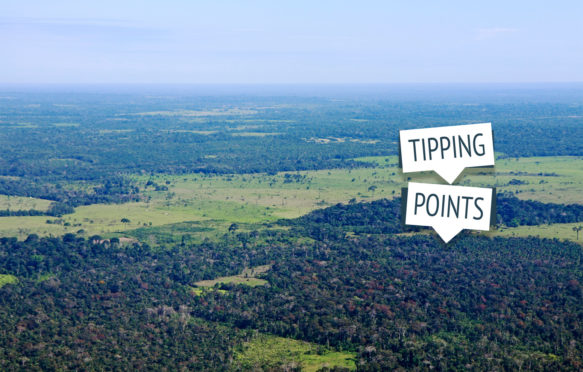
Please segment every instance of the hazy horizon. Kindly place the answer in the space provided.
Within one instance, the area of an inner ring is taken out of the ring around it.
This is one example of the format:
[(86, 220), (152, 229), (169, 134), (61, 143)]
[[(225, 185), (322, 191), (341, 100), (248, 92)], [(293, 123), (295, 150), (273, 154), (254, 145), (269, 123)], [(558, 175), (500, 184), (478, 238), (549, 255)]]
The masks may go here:
[(317, 2), (274, 3), (266, 1), (238, 2), (234, 1), (196, 2), (173, 0), (164, 3), (103, 1), (98, 3), (82, 3), (66, 0), (47, 3), (35, 0), (24, 3), (0, 3), (0, 40), (4, 55), (0, 62), (0, 84), (346, 84), (558, 83), (583, 81), (583, 45), (582, 2), (566, 1), (559, 6), (542, 1), (492, 2), (482, 4), (453, 1), (446, 4), (426, 2), (391, 4), (379, 1), (353, 2)]
[(246, 96), (251, 97), (271, 96), (288, 97), (310, 97), (334, 100), (355, 99), (400, 101), (476, 103), (508, 102), (558, 102), (578, 104), (583, 100), (583, 83), (575, 82), (571, 83), (435, 83), (424, 84), (420, 83), (368, 84), (200, 84), (79, 84), (0, 84), (0, 101), (11, 98), (11, 94), (38, 94), (39, 98), (49, 93), (54, 99), (65, 100), (75, 99), (75, 94), (84, 95), (98, 94), (103, 95), (150, 96), (154, 98), (179, 96), (208, 97)]

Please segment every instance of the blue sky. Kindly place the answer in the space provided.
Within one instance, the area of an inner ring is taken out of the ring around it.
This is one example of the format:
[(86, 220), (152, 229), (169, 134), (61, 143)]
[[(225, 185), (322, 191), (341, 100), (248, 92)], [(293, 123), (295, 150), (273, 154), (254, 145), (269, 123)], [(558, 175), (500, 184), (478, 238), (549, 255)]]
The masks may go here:
[(205, 1), (122, 1), (67, 1), (22, 0), (0, 2), (0, 83), (350, 83), (557, 82), (583, 82), (583, 1), (361, 1), (229, 1), (225, 0)]

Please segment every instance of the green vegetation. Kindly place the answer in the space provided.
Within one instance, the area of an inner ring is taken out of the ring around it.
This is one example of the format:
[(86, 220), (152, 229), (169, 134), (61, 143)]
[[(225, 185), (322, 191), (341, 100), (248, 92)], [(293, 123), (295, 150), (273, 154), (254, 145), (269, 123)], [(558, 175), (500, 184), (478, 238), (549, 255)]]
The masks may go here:
[[(398, 196), (406, 181), (398, 166), (396, 156), (359, 158), (358, 161), (375, 163), (376, 167), (292, 172), (281, 172), (271, 176), (263, 173), (206, 176), (199, 174), (140, 176), (132, 177), (148, 201), (119, 204), (99, 204), (77, 207), (74, 213), (63, 216), (59, 224), (46, 224), (47, 218), (38, 216), (22, 216), (0, 217), (0, 235), (24, 238), (32, 233), (40, 235), (56, 235), (83, 230), (86, 236), (138, 231), (141, 236), (156, 236), (162, 226), (174, 226), (181, 223), (201, 223), (205, 231), (195, 229), (190, 236), (198, 240), (223, 235), (231, 223), (249, 224), (271, 222), (281, 218), (296, 218), (313, 210), (343, 202), (373, 200)], [(583, 188), (583, 170), (580, 166), (582, 157), (547, 157), (541, 158), (498, 159), (495, 173), (488, 169), (467, 169), (459, 182), (470, 185), (496, 186), (497, 190), (511, 192), (519, 198), (567, 204), (579, 202), (580, 192)], [(417, 178), (423, 182), (442, 182), (434, 173), (426, 173)], [(168, 189), (156, 191), (155, 185), (163, 185)], [(129, 219), (131, 223), (121, 223), (119, 216)], [(572, 234), (556, 237), (569, 239)], [(26, 198), (17, 199), (23, 204)], [(41, 203), (35, 199), (29, 203)]]
[(576, 223), (568, 223), (548, 224), (529, 226), (521, 226), (510, 228), (504, 227), (488, 233), (485, 233), (490, 236), (515, 237), (535, 237), (553, 239), (568, 240), (583, 245), (583, 239), (580, 233), (579, 239), (577, 239), (577, 233), (572, 229), (582, 225), (580, 221)]
[(581, 190), (583, 190), (583, 157), (540, 157), (518, 158), (506, 158), (496, 160), (494, 183), (491, 180), (491, 176), (478, 174), (488, 169), (471, 169), (459, 184), (463, 185), (488, 185), (497, 187), (499, 191), (512, 192), (519, 198), (525, 200), (529, 199), (543, 202), (564, 204), (581, 203)]
[(12, 275), (8, 274), (0, 274), (0, 288), (8, 284), (14, 284), (18, 283), (18, 278)]
[[(452, 91), (427, 100), (387, 96), (306, 97), (159, 95), (147, 97), (140, 93), (82, 94), (10, 93), (11, 99), (0, 100), (0, 279), (0, 370), (57, 370), (321, 370), (580, 370), (583, 366), (583, 313), (582, 226), (583, 152), (580, 95), (550, 103), (529, 103), (522, 95), (486, 96), (480, 103)], [(481, 122), (493, 121), (497, 154), (496, 168), (467, 169), (458, 183), (498, 188), (497, 230), (488, 233), (465, 232), (445, 247), (431, 229), (403, 228), (400, 219), (400, 192), (411, 177), (422, 182), (444, 183), (436, 174), (403, 175), (398, 165), (398, 129)]]
[(190, 287), (190, 290), (192, 294), (198, 297), (199, 296), (204, 296), (204, 295), (212, 292), (216, 292), (220, 294), (226, 294), (227, 290), (210, 287)]
[(37, 281), (39, 283), (41, 283), (48, 280), (56, 277), (54, 274), (50, 273), (43, 273), (38, 276)]
[[(306, 96), (249, 96), (245, 98), (232, 96), (201, 97), (195, 94), (150, 96), (137, 92), (116, 93), (114, 100), (109, 94), (20, 92), (9, 92), (11, 99), (1, 100), (0, 145), (3, 151), (0, 161), (1, 176), (18, 178), (0, 178), (0, 194), (33, 197), (62, 202), (72, 206), (102, 203), (120, 203), (139, 200), (139, 191), (128, 180), (128, 175), (171, 174), (177, 175), (199, 173), (208, 175), (289, 172), (329, 169), (350, 169), (366, 165), (352, 159), (361, 157), (397, 155), (398, 129), (469, 123), (486, 120), (493, 122), (497, 151), (508, 157), (557, 156), (583, 156), (579, 140), (583, 130), (580, 125), (581, 107), (571, 103), (578, 100), (578, 93), (565, 92), (564, 100), (531, 104), (515, 94), (505, 95), (504, 102), (486, 93), (481, 102), (469, 105), (456, 91), (441, 92), (438, 101), (412, 100), (383, 95), (356, 95), (346, 100)], [(83, 188), (71, 187), (83, 183)], [(64, 126), (55, 123), (77, 124)]]
[(0, 210), (9, 210), (13, 211), (30, 210), (35, 210), (46, 211), (49, 207), (52, 202), (49, 200), (40, 199), (28, 197), (11, 196), (5, 195), (0, 195)]
[(259, 369), (264, 370), (271, 368), (286, 368), (301, 367), (301, 370), (307, 372), (314, 372), (322, 368), (326, 367), (330, 368), (337, 367), (345, 368), (349, 370), (356, 370), (355, 359), (357, 354), (349, 352), (340, 352), (329, 350), (319, 345), (302, 341), (262, 334), (254, 336), (252, 340), (243, 344), (240, 352), (235, 353), (235, 364), (244, 370), (255, 370)]
[(264, 265), (250, 268), (245, 268), (241, 274), (233, 276), (229, 276), (221, 277), (211, 280), (207, 280), (199, 281), (193, 284), (199, 287), (213, 287), (218, 284), (233, 284), (237, 285), (239, 284), (248, 286), (252, 287), (265, 285), (268, 283), (266, 280), (257, 278), (257, 276), (262, 274), (266, 272), (270, 269), (271, 265)]
[[(197, 244), (176, 244), (163, 251), (143, 243), (124, 246), (92, 242), (67, 234), (61, 239), (31, 237), (24, 242), (0, 237), (0, 270), (19, 273), (19, 285), (0, 288), (4, 311), (0, 314), (8, 332), (0, 334), (8, 370), (23, 362), (14, 356), (24, 354), (31, 339), (42, 340), (42, 347), (30, 359), (30, 364), (75, 369), (121, 364), (138, 368), (143, 362), (181, 366), (190, 369), (217, 369), (234, 367), (230, 360), (256, 365), (288, 366), (296, 360), (307, 368), (336, 365), (369, 370), (417, 369), (430, 365), (437, 369), (462, 369), (469, 364), (480, 370), (514, 369), (536, 363), (546, 369), (575, 369), (582, 364), (580, 331), (572, 322), (581, 316), (583, 279), (580, 264), (583, 251), (579, 245), (555, 240), (486, 238), (464, 234), (446, 249), (435, 237), (419, 235), (401, 238), (391, 234), (334, 234), (334, 214), (323, 211), (300, 221), (300, 228), (259, 232), (257, 239), (247, 234), (226, 234), (222, 240)], [(229, 290), (188, 287), (194, 282), (234, 276), (249, 267), (261, 266), (261, 272), (273, 261), (272, 267), (261, 275), (270, 285), (254, 287), (222, 283)], [(350, 212), (339, 226), (349, 229), (367, 224), (362, 215), (381, 215), (395, 226), (399, 218), (396, 214), (371, 212), (370, 203), (352, 204)], [(251, 336), (257, 332), (282, 337), (254, 343)], [(79, 359), (76, 349), (82, 343), (91, 359)], [(136, 343), (147, 343), (151, 347), (124, 353)], [(55, 354), (64, 347), (72, 352)], [(310, 233), (312, 240), (299, 240)], [(54, 322), (36, 321), (48, 317)]]

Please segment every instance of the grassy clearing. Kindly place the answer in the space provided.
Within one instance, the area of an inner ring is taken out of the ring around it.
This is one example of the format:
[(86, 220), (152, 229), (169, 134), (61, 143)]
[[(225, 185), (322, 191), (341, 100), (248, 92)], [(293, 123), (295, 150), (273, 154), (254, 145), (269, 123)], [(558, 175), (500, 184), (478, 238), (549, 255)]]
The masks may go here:
[(227, 290), (213, 288), (211, 287), (190, 287), (190, 291), (196, 296), (203, 296), (207, 293), (211, 292), (215, 292), (215, 291), (221, 294), (224, 294), (228, 292)]
[(60, 123), (53, 123), (53, 126), (58, 127), (78, 127), (81, 125), (78, 123), (71, 123), (64, 122)]
[[(246, 224), (258, 224), (275, 221), (280, 218), (296, 218), (313, 210), (352, 200), (365, 201), (400, 196), (401, 187), (414, 178), (418, 182), (445, 183), (438, 176), (431, 172), (403, 175), (398, 165), (398, 157), (370, 157), (356, 159), (374, 163), (375, 167), (351, 169), (339, 169), (293, 172), (281, 172), (275, 175), (260, 174), (247, 174), (207, 176), (199, 174), (179, 175), (134, 176), (135, 181), (150, 201), (117, 205), (91, 205), (77, 208), (74, 214), (64, 216), (62, 225), (47, 225), (45, 217), (0, 217), (0, 235), (24, 238), (31, 233), (42, 235), (55, 235), (82, 230), (86, 236), (93, 235), (121, 234), (125, 232), (168, 225), (190, 222), (206, 222), (205, 227), (214, 230), (196, 231), (192, 234), (201, 237), (223, 235), (231, 223)], [(512, 192), (519, 198), (566, 204), (580, 202), (583, 188), (583, 157), (545, 157), (541, 158), (497, 159), (496, 168), (478, 168), (466, 170), (457, 182), (462, 185), (498, 187), (498, 191)], [(168, 191), (154, 191), (153, 187), (145, 188), (148, 180), (168, 186)], [(130, 223), (121, 223), (121, 218), (130, 219)], [(70, 187), (89, 187), (81, 184)]]
[[(438, 176), (430, 172), (404, 176), (398, 167), (397, 157), (372, 157), (359, 159), (378, 163), (376, 168), (340, 169), (297, 172), (283, 172), (273, 176), (262, 174), (217, 176), (207, 177), (197, 175), (183, 176), (161, 176), (153, 178), (157, 182), (169, 182), (171, 191), (177, 199), (187, 202), (194, 200), (221, 201), (234, 201), (246, 206), (253, 205), (270, 208), (267, 214), (277, 217), (288, 218), (298, 217), (312, 210), (347, 201), (354, 198), (358, 201), (376, 199), (386, 197), (391, 198), (400, 194), (401, 187), (405, 186), (410, 177), (414, 177), (421, 182), (444, 183)], [(466, 170), (460, 178), (460, 184), (496, 187), (501, 191), (513, 192), (518, 198), (539, 200), (545, 202), (571, 203), (580, 202), (580, 191), (583, 187), (583, 175), (582, 158), (570, 157), (550, 157), (548, 158), (498, 159), (496, 169), (480, 168)]]
[(241, 274), (233, 276), (220, 277), (216, 279), (212, 280), (206, 280), (197, 282), (194, 284), (198, 287), (213, 287), (217, 284), (240, 284), (250, 286), (252, 287), (266, 285), (268, 282), (265, 280), (257, 278), (260, 274), (267, 272), (271, 267), (271, 265), (264, 265), (250, 268), (246, 268)]
[(26, 197), (0, 195), (0, 210), (5, 210), (7, 209), (12, 211), (25, 210), (36, 209), (34, 210), (46, 211), (52, 202), (48, 200)]
[(191, 292), (197, 296), (200, 296), (204, 294), (202, 293), (204, 293), (202, 288), (191, 287)]
[[(497, 187), (498, 191), (505, 191), (514, 193), (518, 198), (537, 200), (542, 202), (563, 204), (582, 203), (581, 192), (583, 188), (583, 157), (574, 157), (565, 156), (559, 157), (497, 158), (495, 168), (467, 168), (456, 181), (458, 185), (493, 187)], [(432, 172), (414, 173), (403, 175), (399, 169), (398, 173), (401, 180), (407, 181), (409, 177), (419, 182), (446, 183)], [(394, 157), (365, 157), (355, 159), (377, 164), (378, 167), (387, 167), (395, 161)]]
[(29, 234), (36, 234), (44, 236), (54, 235), (53, 236), (61, 235), (68, 230), (67, 229), (57, 225), (46, 225), (47, 216), (27, 216), (25, 217), (0, 217), (0, 236), (7, 237), (5, 236), (16, 237), (22, 239), (26, 238)]
[[(246, 209), (257, 207), (263, 210), (264, 220), (272, 218), (295, 218), (316, 209), (347, 201), (353, 198), (360, 200), (368, 200), (399, 195), (401, 184), (395, 162), (386, 168), (364, 168), (349, 170), (343, 169), (296, 172), (282, 172), (276, 175), (256, 174), (216, 176), (189, 175), (185, 176), (155, 176), (152, 180), (160, 184), (169, 184), (169, 192), (174, 195), (173, 203), (192, 203), (198, 201), (229, 201), (238, 203)], [(161, 192), (147, 192), (153, 199), (162, 197)], [(150, 177), (137, 177), (139, 182), (145, 184)]]
[[(220, 234), (226, 233), (231, 221), (245, 223), (262, 221), (275, 220), (265, 209), (254, 206), (245, 207), (235, 202), (198, 200), (187, 204), (170, 202), (168, 203), (157, 200), (149, 203), (143, 202), (104, 205), (100, 204), (77, 207), (75, 213), (58, 218), (45, 216), (5, 217), (0, 217), (0, 236), (16, 236), (22, 239), (33, 233), (44, 236), (53, 235), (57, 236), (66, 233), (76, 233), (86, 237), (97, 234), (107, 236), (117, 233), (148, 227), (153, 227), (189, 221), (214, 221), (212, 229), (218, 228), (222, 230)], [(129, 223), (120, 222), (122, 218), (129, 219)], [(48, 225), (47, 221), (59, 221)]]
[(156, 116), (179, 117), (190, 117), (219, 116), (242, 115), (250, 115), (258, 113), (256, 110), (244, 109), (232, 108), (230, 109), (217, 109), (204, 111), (188, 110), (159, 111), (143, 112), (128, 114), (126, 115), (139, 116)]
[(583, 229), (579, 233), (579, 238), (577, 241), (577, 233), (573, 231), (573, 227), (583, 226), (583, 222), (579, 222), (577, 223), (553, 224), (547, 225), (525, 226), (521, 226), (513, 228), (505, 228), (487, 233), (487, 235), (492, 236), (515, 237), (526, 237), (530, 236), (542, 238), (568, 240), (583, 245)]
[(218, 132), (217, 130), (167, 130), (168, 132), (177, 133), (191, 133), (203, 135), (209, 135), (214, 134)]
[(493, 175), (480, 175), (485, 169), (474, 169), (466, 171), (459, 184), (465, 185), (489, 185), (498, 187), (500, 190), (512, 192), (519, 198), (537, 200), (542, 202), (563, 204), (582, 203), (581, 190), (583, 190), (583, 157), (535, 157), (531, 158), (505, 159), (496, 160), (494, 183), (490, 180)]
[(18, 278), (12, 275), (8, 274), (0, 274), (0, 288), (8, 284), (14, 284), (18, 283)]
[(273, 136), (282, 135), (282, 133), (274, 132), (238, 132), (236, 133), (231, 133), (232, 136), (249, 137), (260, 137)]
[[(42, 235), (60, 235), (71, 232), (76, 233), (80, 230), (84, 230), (85, 235), (101, 234), (137, 228), (145, 224), (149, 226), (150, 222), (154, 226), (178, 222), (186, 220), (192, 220), (196, 218), (187, 210), (182, 210), (178, 208), (161, 209), (148, 203), (128, 203), (105, 205), (100, 204), (78, 207), (75, 212), (60, 219), (45, 216), (25, 217), (0, 217), (0, 235), (5, 236), (14, 236), (15, 232), (21, 239), (31, 233), (36, 233)], [(46, 220), (55, 221), (62, 220), (61, 223), (46, 224)], [(130, 219), (130, 223), (121, 223), (122, 218)]]
[(327, 350), (323, 347), (316, 344), (285, 338), (262, 334), (260, 334), (242, 345), (242, 350), (235, 354), (235, 363), (240, 366), (242, 370), (258, 370), (281, 365), (290, 367), (293, 366), (301, 366), (302, 371), (312, 372), (324, 367), (331, 368), (335, 366), (347, 368), (351, 370), (355, 370), (356, 366), (355, 362), (356, 354), (348, 352), (339, 352)]
[(130, 236), (135, 238), (139, 241), (145, 242), (153, 246), (159, 244), (180, 242), (183, 240), (189, 243), (201, 243), (205, 238), (214, 239), (219, 238), (220, 232), (227, 231), (228, 225), (219, 221), (211, 220), (207, 221), (189, 221), (150, 227), (140, 227), (134, 230), (127, 231), (122, 234)]

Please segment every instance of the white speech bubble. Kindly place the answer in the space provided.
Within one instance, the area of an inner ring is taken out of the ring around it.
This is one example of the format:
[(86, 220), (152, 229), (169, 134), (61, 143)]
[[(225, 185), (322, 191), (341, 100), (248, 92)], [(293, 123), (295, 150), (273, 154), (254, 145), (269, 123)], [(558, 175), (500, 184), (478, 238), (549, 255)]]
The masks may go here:
[(465, 167), (492, 166), (495, 160), (491, 122), (482, 124), (476, 124), (407, 130), (400, 130), (400, 148), (403, 173), (427, 171), (433, 170), (449, 183), (453, 183)]
[(446, 243), (464, 229), (488, 231), (491, 224), (491, 217), (496, 215), (492, 210), (493, 195), (495, 189), (418, 183), (411, 182), (408, 186), (406, 200), (405, 225), (426, 226), (432, 227)]

